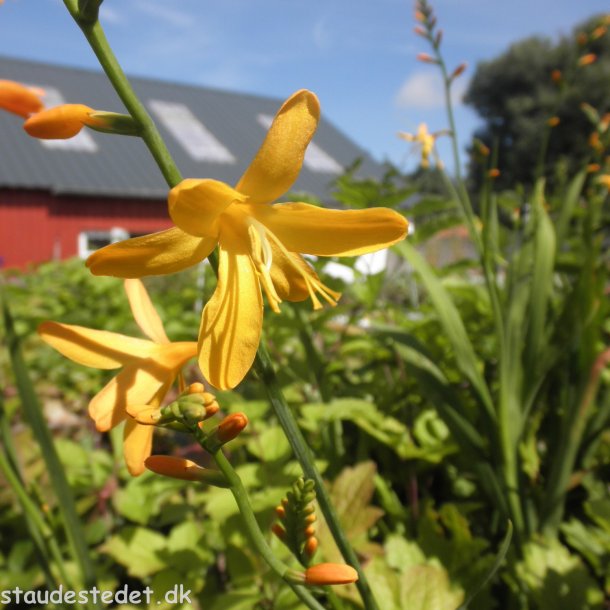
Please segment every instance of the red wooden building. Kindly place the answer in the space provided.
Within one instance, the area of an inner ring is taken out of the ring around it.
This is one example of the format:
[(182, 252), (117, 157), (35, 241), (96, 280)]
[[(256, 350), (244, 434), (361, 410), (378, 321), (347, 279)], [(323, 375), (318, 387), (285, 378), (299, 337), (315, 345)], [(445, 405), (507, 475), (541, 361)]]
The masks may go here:
[[(42, 141), (31, 138), (22, 130), (22, 118), (0, 111), (0, 267), (19, 267), (78, 255), (83, 257), (107, 243), (171, 227), (166, 206), (167, 186), (140, 138), (115, 136), (84, 130), (77, 137), (63, 141)], [(270, 122), (283, 100), (144, 79), (131, 79), (134, 88), (156, 122), (172, 155), (184, 177), (209, 177), (235, 184), (260, 146)], [(100, 110), (126, 112), (102, 73), (5, 58), (0, 58), (0, 78), (13, 80), (45, 89), (45, 105), (49, 107), (63, 103), (82, 103)], [(383, 168), (323, 118), (306, 155), (302, 172), (293, 190), (314, 194), (329, 201), (332, 181), (357, 158), (363, 159), (358, 173), (371, 176), (380, 176)]]

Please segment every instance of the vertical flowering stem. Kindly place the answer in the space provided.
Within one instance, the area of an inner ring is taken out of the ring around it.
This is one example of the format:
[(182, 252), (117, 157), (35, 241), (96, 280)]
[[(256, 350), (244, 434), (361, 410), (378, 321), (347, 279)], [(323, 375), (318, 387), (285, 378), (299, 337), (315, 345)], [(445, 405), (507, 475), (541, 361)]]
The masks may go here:
[(257, 354), (254, 367), (265, 385), (271, 404), (300, 464), (305, 476), (313, 480), (315, 484), (317, 499), (335, 541), (346, 562), (356, 569), (359, 577), (356, 585), (367, 610), (378, 610), (372, 591), (356, 555), (345, 535), (324, 484), (322, 478), (315, 465), (306, 442), (290, 409), (285, 400), (277, 379), (273, 365), (265, 345), (261, 342)]
[[(359, 578), (356, 584), (364, 602), (366, 610), (379, 610), (356, 555), (346, 538), (324, 486), (323, 481), (313, 462), (306, 444), (297, 424), (284, 399), (266, 348), (261, 343), (254, 366), (266, 387), (270, 400), (282, 427), (305, 474), (315, 482), (318, 501), (334, 538), (345, 560), (357, 570)], [(121, 68), (109, 45), (99, 22), (82, 22), (79, 18), (79, 12), (76, 0), (64, 0), (67, 9), (78, 24), (96, 55), (107, 76), (123, 102), (128, 111), (141, 128), (143, 139), (160, 169), (168, 185), (172, 188), (181, 181), (182, 177), (172, 158), (153, 121), (138, 98)], [(234, 495), (241, 509), (247, 510), (247, 497), (239, 491), (241, 483), (236, 480), (232, 489), (239, 490)], [(217, 271), (217, 261), (213, 252), (209, 259), (212, 266)], [(219, 465), (224, 464), (222, 455)]]

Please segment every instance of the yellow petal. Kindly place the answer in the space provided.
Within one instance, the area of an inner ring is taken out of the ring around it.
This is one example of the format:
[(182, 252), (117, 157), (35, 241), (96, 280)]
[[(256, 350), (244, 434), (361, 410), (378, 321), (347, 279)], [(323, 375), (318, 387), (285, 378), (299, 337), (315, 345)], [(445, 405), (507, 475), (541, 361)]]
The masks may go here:
[(284, 245), (290, 251), (321, 256), (348, 256), (364, 254), (388, 247), (404, 238), (407, 234), (408, 224), (405, 218), (396, 212), (387, 208), (372, 208), (361, 210), (330, 210), (303, 203), (287, 203), (257, 208), (257, 219), (265, 225)]
[(291, 96), (278, 111), (263, 143), (249, 167), (241, 178), (235, 189), (248, 196), (252, 202), (263, 203), (270, 203), (289, 190), (299, 174), (307, 147), (316, 130), (320, 114), (320, 109), (317, 97), (311, 91), (301, 90)]
[(89, 403), (89, 414), (94, 421), (99, 431), (107, 431), (120, 423), (127, 415), (126, 410), (127, 404), (148, 404), (157, 393), (163, 388), (165, 393), (169, 388), (174, 378), (173, 372), (151, 360), (135, 362), (124, 367), (122, 371), (111, 380)]
[(143, 283), (138, 279), (127, 279), (124, 283), (125, 289), (134, 318), (142, 331), (153, 341), (159, 344), (170, 343), (166, 334), (161, 320), (151, 301), (147, 291)]
[(89, 114), (95, 111), (87, 106), (80, 104), (67, 104), (41, 111), (33, 115), (25, 122), (23, 126), (25, 130), (30, 136), (42, 139), (67, 139), (73, 137), (79, 133), (83, 127), (85, 123), (89, 121)]
[(176, 225), (181, 229), (192, 235), (217, 239), (219, 231), (218, 219), (224, 210), (233, 202), (243, 202), (248, 198), (222, 182), (210, 179), (188, 179), (182, 181), (170, 191), (168, 199), (169, 214)]
[(154, 275), (160, 275), (174, 273), (200, 262), (208, 256), (217, 244), (216, 238), (205, 238), (195, 237), (184, 232), (180, 228), (175, 227), (168, 230), (111, 244), (93, 253), (87, 260), (86, 264), (94, 275), (107, 275), (125, 278), (133, 278)]
[(134, 361), (134, 359), (150, 357), (159, 348), (153, 343), (146, 340), (135, 338), (112, 332), (92, 329), (74, 325), (63, 324), (48, 321), (40, 324), (38, 328), (38, 332), (42, 339), (63, 355), (80, 364), (101, 369), (113, 369)]
[(130, 419), (125, 422), (123, 450), (125, 462), (129, 471), (132, 476), (138, 476), (143, 473), (145, 469), (144, 462), (151, 454), (154, 427), (150, 426), (141, 425)]
[(30, 114), (41, 111), (44, 108), (38, 92), (17, 82), (5, 80), (0, 80), (0, 108), (7, 111), (18, 115), (26, 119)]
[(235, 387), (244, 377), (252, 365), (260, 339), (263, 315), (263, 304), (260, 286), (254, 265), (247, 254), (238, 254), (226, 251), (221, 244), (219, 262), (219, 278), (215, 292), (203, 311), (199, 339), (199, 365), (205, 378), (215, 387), (221, 389), (229, 389)]

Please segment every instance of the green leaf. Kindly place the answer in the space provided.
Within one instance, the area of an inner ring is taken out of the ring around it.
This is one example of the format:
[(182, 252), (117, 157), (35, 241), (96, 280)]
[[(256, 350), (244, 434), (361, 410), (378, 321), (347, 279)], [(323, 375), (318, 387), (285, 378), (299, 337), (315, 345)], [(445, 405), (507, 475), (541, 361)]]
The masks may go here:
[(463, 601), (464, 591), (451, 585), (447, 572), (441, 567), (430, 565), (422, 565), (409, 568), (402, 576), (400, 582), (400, 608), (407, 608), (411, 610), (454, 610)]
[(254, 435), (248, 440), (247, 447), (249, 452), (256, 457), (265, 462), (275, 462), (285, 460), (291, 455), (291, 447), (282, 429), (278, 426), (270, 426), (266, 425), (262, 433)]
[(167, 542), (162, 535), (152, 530), (141, 527), (126, 527), (117, 534), (109, 539), (100, 547), (100, 551), (112, 557), (116, 562), (125, 567), (130, 575), (137, 578), (144, 578), (168, 567), (162, 555), (162, 551), (166, 550)]
[(479, 363), (461, 317), (451, 298), (430, 266), (414, 247), (406, 240), (394, 246), (397, 250), (411, 265), (419, 275), (427, 290), (446, 335), (452, 345), (458, 367), (471, 383), (477, 397), (483, 406), (491, 421), (495, 421), (495, 413), (492, 399), (485, 381), (482, 375)]

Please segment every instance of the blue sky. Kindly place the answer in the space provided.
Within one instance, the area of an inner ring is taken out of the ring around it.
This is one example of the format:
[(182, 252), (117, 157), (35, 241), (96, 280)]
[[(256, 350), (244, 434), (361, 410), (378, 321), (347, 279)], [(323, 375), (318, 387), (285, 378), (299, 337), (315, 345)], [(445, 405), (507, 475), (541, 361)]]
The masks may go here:
[[(417, 62), (416, 53), (428, 50), (423, 40), (413, 33), (414, 0), (105, 0), (100, 14), (108, 37), (125, 71), (130, 74), (274, 96), (283, 99), (299, 88), (308, 88), (318, 93), (324, 115), (378, 160), (389, 159), (404, 170), (412, 170), (418, 162), (409, 145), (395, 136), (398, 130), (414, 132), (420, 122), (426, 122), (432, 132), (446, 127), (440, 80), (434, 67)], [(533, 34), (555, 37), (569, 33), (574, 25), (592, 15), (608, 12), (608, 0), (437, 0), (432, 3), (444, 33), (443, 48), (449, 68), (466, 61), (469, 69), (456, 83), (456, 112), (461, 148), (467, 143), (478, 120), (472, 111), (462, 105), (459, 98), (478, 62), (493, 58), (507, 48), (510, 43)], [(96, 69), (98, 63), (60, 0), (5, 0), (0, 9), (0, 55)], [(449, 162), (447, 145), (440, 147), (442, 157)]]

